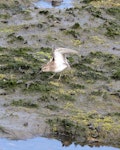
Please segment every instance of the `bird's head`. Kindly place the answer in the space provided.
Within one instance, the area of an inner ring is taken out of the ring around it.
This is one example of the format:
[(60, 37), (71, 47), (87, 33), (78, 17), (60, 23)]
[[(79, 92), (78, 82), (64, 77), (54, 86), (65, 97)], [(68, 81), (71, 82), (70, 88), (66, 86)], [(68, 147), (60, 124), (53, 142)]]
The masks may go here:
[(46, 65), (42, 66), (41, 71), (42, 72), (49, 72), (50, 71), (50, 67), (47, 63)]

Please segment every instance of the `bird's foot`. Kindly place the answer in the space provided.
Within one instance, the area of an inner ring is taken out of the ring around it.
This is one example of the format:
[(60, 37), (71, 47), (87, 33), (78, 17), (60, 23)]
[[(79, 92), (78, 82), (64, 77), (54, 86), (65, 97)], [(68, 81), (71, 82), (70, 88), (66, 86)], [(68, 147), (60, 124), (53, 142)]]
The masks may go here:
[(53, 75), (48, 78), (48, 79), (52, 79), (56, 74), (55, 72)]

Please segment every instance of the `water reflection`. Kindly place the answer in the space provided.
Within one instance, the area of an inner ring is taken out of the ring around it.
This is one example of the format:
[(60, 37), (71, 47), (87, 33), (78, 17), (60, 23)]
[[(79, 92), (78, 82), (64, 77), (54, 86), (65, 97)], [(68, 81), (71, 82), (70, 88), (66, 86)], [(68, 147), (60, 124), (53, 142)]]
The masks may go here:
[(33, 150), (31, 149), (36, 150), (40, 150), (38, 149), (43, 150), (120, 150), (117, 148), (109, 147), (105, 146), (97, 147), (93, 147), (85, 146), (83, 147), (79, 145), (75, 146), (74, 144), (69, 145), (71, 146), (65, 147), (65, 146), (63, 147), (60, 141), (54, 139), (40, 138), (33, 138), (35, 139), (23, 140), (12, 140), (4, 139), (0, 139), (0, 150)]
[(39, 1), (35, 3), (34, 2), (35, 7), (40, 8), (53, 8), (54, 7), (62, 9), (64, 8), (68, 8), (72, 7), (72, 0), (41, 0)]

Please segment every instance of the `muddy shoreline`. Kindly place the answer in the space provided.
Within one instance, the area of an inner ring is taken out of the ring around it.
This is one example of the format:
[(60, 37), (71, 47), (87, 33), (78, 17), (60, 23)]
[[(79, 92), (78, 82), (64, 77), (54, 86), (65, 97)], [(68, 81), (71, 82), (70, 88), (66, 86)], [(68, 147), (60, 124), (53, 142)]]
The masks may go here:
[[(9, 1), (9, 3), (5, 1), (0, 2), (0, 137), (4, 137), (14, 139), (25, 139), (38, 136), (53, 137), (60, 139), (64, 142), (70, 143), (75, 142), (81, 145), (108, 145), (118, 147), (120, 147), (120, 93), (120, 24), (120, 12), (119, 3), (113, 0), (107, 4), (107, 1), (103, 3), (99, 1), (95, 2), (94, 0), (81, 2), (77, 0), (73, 3), (74, 7), (60, 10), (55, 8), (49, 9), (41, 9), (37, 8), (30, 2), (25, 0), (21, 3), (17, 1)], [(46, 63), (51, 57), (52, 48), (65, 47), (77, 50), (80, 54), (80, 56), (69, 56), (68, 60), (69, 60), (72, 69), (64, 72), (61, 81), (58, 81), (59, 75), (58, 73), (53, 79), (49, 80), (52, 73), (38, 73), (42, 65)]]

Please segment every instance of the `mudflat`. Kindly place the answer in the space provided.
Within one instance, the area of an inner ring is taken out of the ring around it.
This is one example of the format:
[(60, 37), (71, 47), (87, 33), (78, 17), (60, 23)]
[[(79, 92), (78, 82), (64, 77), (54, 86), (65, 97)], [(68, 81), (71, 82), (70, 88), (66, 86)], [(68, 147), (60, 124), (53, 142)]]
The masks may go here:
[[(16, 1), (6, 1), (4, 0), (0, 2), (0, 137), (5, 137), (13, 139), (24, 139), (39, 136), (51, 136), (57, 138), (69, 137), (70, 142), (74, 141), (79, 144), (100, 145), (109, 145), (117, 147), (120, 147), (120, 66), (120, 5), (119, 0), (104, 1), (86, 0), (74, 0), (73, 7), (64, 9), (52, 8), (36, 8), (33, 3), (36, 1), (23, 0), (22, 2)], [(51, 57), (52, 49), (62, 47), (74, 49), (78, 51), (80, 55), (78, 56), (74, 55), (67, 58), (71, 65), (71, 70), (67, 70), (63, 73), (60, 81), (58, 81), (59, 73), (51, 79), (48, 78), (53, 74), (51, 73), (39, 73), (41, 67), (48, 62)]]

